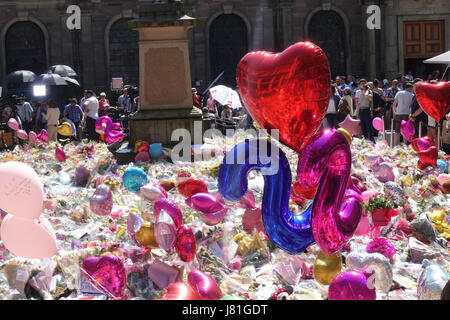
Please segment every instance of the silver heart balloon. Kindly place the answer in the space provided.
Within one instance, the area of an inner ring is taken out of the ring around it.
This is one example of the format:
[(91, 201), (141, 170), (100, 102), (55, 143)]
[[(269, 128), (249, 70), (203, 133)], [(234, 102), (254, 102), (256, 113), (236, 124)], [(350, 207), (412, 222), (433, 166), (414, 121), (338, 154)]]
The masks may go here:
[(441, 300), (441, 294), (447, 282), (450, 278), (449, 276), (440, 266), (431, 264), (427, 258), (423, 262), (423, 267), (424, 269), (421, 273), (418, 280), (417, 289), (417, 295), (419, 300)]
[(102, 185), (98, 186), (94, 194), (90, 200), (90, 207), (93, 212), (97, 215), (105, 216), (110, 214), (113, 206), (113, 200), (112, 193), (110, 187), (104, 184), (100, 184)]
[[(379, 290), (385, 293), (389, 292), (393, 282), (393, 274), (392, 267), (388, 259), (384, 255), (377, 253), (369, 253), (361, 251), (352, 252), (347, 256), (346, 260), (346, 264), (348, 268), (354, 270), (362, 272), (369, 272), (374, 271), (374, 287)], [(371, 275), (368, 280), (368, 285), (372, 284), (371, 279)]]
[(138, 195), (139, 193), (139, 195), (143, 200), (151, 203), (161, 198), (166, 198), (167, 196), (163, 188), (160, 186), (156, 184), (149, 184), (140, 188)]
[(143, 219), (133, 213), (129, 213), (128, 217), (127, 218), (127, 231), (130, 237), (136, 245), (141, 246), (137, 240), (136, 241), (135, 235), (136, 233), (144, 223)]

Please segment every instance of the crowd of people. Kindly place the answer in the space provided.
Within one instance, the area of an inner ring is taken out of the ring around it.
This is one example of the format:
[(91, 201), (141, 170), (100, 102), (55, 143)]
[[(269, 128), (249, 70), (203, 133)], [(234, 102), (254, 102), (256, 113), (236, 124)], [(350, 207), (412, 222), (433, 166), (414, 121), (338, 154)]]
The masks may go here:
[[(400, 134), (401, 120), (411, 120), (415, 128), (415, 138), (428, 135), (436, 146), (438, 145), (437, 128), (437, 123), (422, 110), (415, 95), (415, 89), (418, 83), (425, 81), (431, 83), (439, 82), (439, 73), (428, 76), (426, 80), (415, 78), (409, 73), (405, 75), (399, 75), (391, 81), (387, 79), (369, 81), (365, 79), (352, 76), (337, 76), (331, 83), (331, 93), (326, 114), (323, 123), (323, 128), (338, 128), (340, 123), (349, 115), (353, 118), (360, 120), (360, 131), (359, 136), (374, 142), (380, 133), (373, 127), (372, 120), (376, 117), (384, 119), (384, 129), (394, 133), (394, 145), (398, 145), (402, 138)], [(56, 141), (58, 137), (58, 126), (67, 121), (71, 123), (76, 130), (73, 139), (80, 141), (84, 138), (99, 141), (99, 136), (95, 129), (95, 123), (98, 117), (106, 110), (112, 106), (104, 91), (97, 96), (92, 90), (85, 90), (83, 97), (79, 100), (75, 98), (68, 99), (68, 104), (58, 106), (54, 99), (42, 100), (34, 109), (24, 96), (18, 97), (14, 106), (4, 108), (1, 119), (10, 117), (14, 114), (22, 124), (22, 129), (28, 133), (32, 131), (39, 132), (43, 129), (47, 129), (50, 140)], [(194, 87), (192, 93), (193, 106), (202, 111), (204, 120), (213, 120), (217, 123), (231, 123), (235, 117), (247, 114), (247, 127), (253, 127), (251, 116), (244, 110), (235, 110), (226, 105), (218, 104), (210, 92), (202, 98)], [(129, 94), (129, 90), (126, 86), (118, 99), (116, 109), (131, 114), (139, 110), (139, 96), (134, 97)], [(450, 140), (450, 112), (440, 123), (442, 130), (442, 149), (449, 154)]]
[[(338, 128), (340, 123), (349, 115), (353, 118), (360, 120), (360, 136), (375, 143), (375, 139), (380, 134), (373, 126), (372, 122), (375, 117), (383, 118), (385, 130), (394, 131), (394, 145), (398, 145), (403, 138), (400, 133), (401, 121), (411, 120), (415, 128), (415, 138), (426, 136), (430, 137), (434, 145), (438, 146), (437, 128), (438, 124), (421, 109), (415, 94), (415, 88), (420, 82), (439, 83), (439, 73), (428, 76), (426, 80), (415, 78), (409, 73), (405, 75), (400, 75), (391, 81), (387, 79), (368, 81), (363, 78), (358, 78), (351, 76), (337, 76), (331, 83), (331, 93), (325, 119), (323, 123), (323, 128)], [(442, 149), (449, 154), (450, 140), (450, 112), (440, 123), (442, 130)]]
[[(6, 123), (9, 118), (14, 117), (21, 122), (21, 129), (28, 133), (32, 131), (39, 133), (44, 129), (47, 130), (50, 142), (58, 140), (58, 128), (63, 122), (68, 122), (77, 130), (71, 139), (79, 141), (84, 138), (96, 141), (99, 141), (99, 136), (95, 129), (95, 122), (107, 109), (112, 107), (110, 102), (105, 93), (103, 92), (96, 96), (92, 90), (85, 90), (83, 96), (80, 100), (73, 98), (68, 99), (68, 104), (58, 105), (54, 99), (42, 99), (33, 107), (31, 103), (27, 101), (26, 97), (22, 95), (18, 97), (12, 97), (11, 103), (3, 108), (1, 115), (1, 123)], [(124, 87), (123, 93), (118, 99), (116, 109), (126, 114), (130, 114), (136, 112), (139, 107), (139, 96), (133, 98), (128, 93), (128, 88)]]

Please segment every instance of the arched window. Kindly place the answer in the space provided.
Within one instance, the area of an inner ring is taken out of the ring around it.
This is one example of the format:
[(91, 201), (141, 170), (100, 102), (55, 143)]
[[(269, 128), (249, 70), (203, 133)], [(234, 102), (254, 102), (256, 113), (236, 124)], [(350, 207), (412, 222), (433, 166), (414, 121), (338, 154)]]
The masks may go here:
[(328, 11), (321, 10), (314, 14), (309, 23), (309, 39), (323, 49), (328, 58), (330, 66), (332, 77), (340, 75), (346, 75), (347, 68), (346, 67), (346, 54), (345, 47), (346, 41), (344, 21), (339, 14), (332, 10)]
[(213, 21), (210, 27), (210, 68), (212, 81), (224, 70), (224, 74), (218, 84), (220, 83), (235, 88), (236, 86), (236, 68), (241, 59), (248, 51), (248, 31), (245, 22), (238, 15), (232, 14), (222, 14)]
[(109, 67), (110, 77), (113, 78), (122, 77), (125, 84), (139, 85), (139, 55), (138, 36), (138, 32), (129, 28), (127, 22), (131, 19), (123, 18), (116, 21), (111, 27), (109, 34)]
[(7, 74), (19, 70), (30, 70), (37, 74), (45, 72), (47, 66), (46, 55), (46, 47), (45, 38), (43, 33), (39, 26), (32, 22), (27, 21), (25, 22), (15, 22), (7, 31), (5, 39), (6, 67)]

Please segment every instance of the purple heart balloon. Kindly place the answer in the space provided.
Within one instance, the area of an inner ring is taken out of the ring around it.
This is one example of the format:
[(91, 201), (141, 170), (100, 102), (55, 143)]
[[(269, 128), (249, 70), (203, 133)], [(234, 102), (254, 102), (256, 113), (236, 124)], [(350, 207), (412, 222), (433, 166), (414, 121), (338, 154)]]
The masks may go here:
[(415, 133), (415, 129), (413, 124), (412, 124), (411, 120), (406, 121), (402, 120), (401, 123), (401, 134), (404, 136), (407, 141), (411, 142), (413, 138)]
[(40, 141), (47, 143), (48, 143), (49, 140), (48, 133), (46, 130), (47, 129), (42, 129), (40, 133), (37, 135), (37, 139)]
[(90, 200), (90, 208), (96, 215), (105, 216), (110, 214), (113, 206), (113, 200), (112, 193), (110, 187), (102, 183), (96, 190), (94, 194)]
[(191, 287), (196, 291), (203, 300), (218, 300), (222, 298), (223, 294), (220, 288), (214, 280), (208, 275), (199, 270), (192, 270), (188, 275), (188, 282)]
[(376, 292), (375, 288), (369, 289), (366, 276), (362, 272), (354, 271), (347, 271), (342, 273), (335, 277), (329, 287), (329, 291), (328, 300), (376, 300)]
[(190, 207), (194, 209), (203, 213), (210, 214), (212, 214), (220, 211), (224, 208), (223, 204), (219, 201), (213, 196), (209, 194), (205, 193), (197, 193), (191, 197), (186, 200), (186, 204)]
[(124, 266), (120, 258), (112, 254), (108, 254), (101, 257), (90, 257), (85, 259), (83, 263), (83, 269), (88, 275), (88, 279), (100, 290), (106, 294), (112, 295), (117, 298), (122, 298), (126, 285), (127, 279)]

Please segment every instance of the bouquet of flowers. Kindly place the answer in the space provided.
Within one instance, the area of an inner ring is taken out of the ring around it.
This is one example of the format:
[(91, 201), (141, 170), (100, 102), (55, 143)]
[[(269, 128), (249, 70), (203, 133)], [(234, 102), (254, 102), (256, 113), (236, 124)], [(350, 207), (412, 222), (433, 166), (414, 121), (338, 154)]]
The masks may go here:
[(398, 215), (397, 211), (392, 208), (394, 208), (394, 204), (391, 199), (388, 198), (382, 194), (378, 194), (370, 199), (368, 203), (363, 203), (364, 208), (366, 213), (370, 213), (374, 226), (387, 226), (391, 220), (392, 217)]

